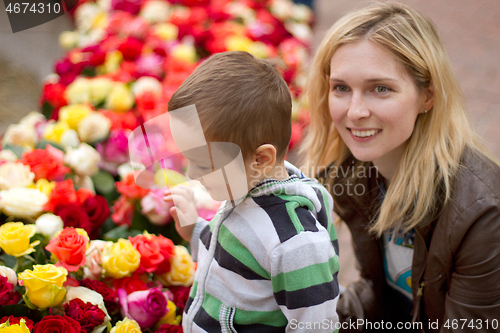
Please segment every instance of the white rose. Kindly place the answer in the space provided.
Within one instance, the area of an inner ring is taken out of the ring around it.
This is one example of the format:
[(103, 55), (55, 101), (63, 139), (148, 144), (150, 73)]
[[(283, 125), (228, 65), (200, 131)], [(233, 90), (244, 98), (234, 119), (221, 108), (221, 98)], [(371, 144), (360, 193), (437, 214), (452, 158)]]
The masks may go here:
[(4, 149), (0, 151), (0, 161), (5, 161), (12, 162), (17, 161), (18, 158), (17, 158), (16, 154), (9, 149)]
[(285, 25), (286, 30), (290, 32), (293, 36), (302, 41), (308, 43), (312, 40), (313, 34), (312, 35), (312, 30), (308, 24), (297, 23), (293, 22), (286, 22)]
[(99, 326), (95, 327), (92, 333), (100, 333), (104, 331), (111, 319), (104, 304), (104, 300), (102, 296), (98, 293), (90, 289), (83, 287), (74, 287), (68, 286), (67, 289), (65, 304), (76, 298), (81, 300), (86, 303), (89, 302), (97, 306), (104, 312), (105, 316), (104, 322)]
[[(130, 173), (134, 173), (134, 170), (137, 170), (129, 163), (124, 163), (117, 168), (118, 175), (120, 176), (120, 179), (124, 179)], [(144, 169), (143, 167), (141, 170)]]
[(294, 5), (291, 2), (287, 1), (279, 0), (275, 0), (271, 2), (270, 10), (273, 15), (277, 18), (283, 21), (288, 20), (293, 14), (293, 9)]
[(68, 104), (85, 104), (90, 103), (90, 95), (91, 97), (90, 86), (91, 84), (89, 79), (83, 77), (79, 77), (68, 85), (65, 92), (65, 96), (68, 100)]
[(60, 35), (58, 40), (60, 45), (63, 49), (68, 50), (78, 46), (80, 35), (78, 32), (74, 31), (65, 31), (60, 34)]
[(46, 119), (41, 113), (34, 111), (32, 111), (27, 115), (20, 120), (19, 124), (22, 125), (34, 128), (37, 123), (44, 122), (46, 121)]
[(105, 138), (109, 133), (111, 126), (111, 122), (108, 118), (101, 114), (97, 112), (93, 112), (80, 121), (78, 125), (77, 131), (82, 142), (93, 142)]
[(169, 4), (165, 1), (159, 1), (149, 1), (144, 4), (139, 14), (139, 15), (147, 20), (151, 23), (166, 22), (169, 16)]
[(18, 146), (27, 146), (33, 148), (37, 141), (37, 135), (35, 129), (31, 127), (19, 124), (13, 124), (9, 125), (5, 133), (2, 141), (4, 145), (8, 144)]
[(26, 187), (33, 183), (35, 177), (35, 173), (31, 172), (30, 167), (21, 163), (12, 162), (8, 162), (0, 165), (0, 190), (7, 190), (13, 187)]
[(153, 93), (158, 96), (162, 93), (162, 85), (159, 80), (155, 78), (146, 76), (144, 76), (140, 78), (133, 84), (132, 89), (132, 91), (135, 97), (139, 96), (148, 91)]
[(91, 102), (96, 105), (104, 101), (114, 86), (114, 82), (111, 79), (103, 77), (99, 77), (101, 78), (96, 78), (91, 80), (90, 90), (91, 94)]
[(6, 215), (23, 218), (35, 218), (41, 214), (43, 205), (48, 202), (48, 197), (38, 189), (20, 187), (16, 187), (8, 190), (4, 190), (0, 191), (0, 207)]
[(12, 269), (8, 267), (4, 266), (0, 266), (0, 275), (1, 275), (7, 278), (9, 283), (13, 284), (15, 287), (17, 284), (17, 276), (16, 272)]
[(98, 163), (100, 160), (100, 154), (91, 146), (86, 143), (81, 143), (77, 149), (69, 147), (65, 156), (64, 155), (64, 160), (65, 164), (71, 167), (78, 175), (83, 176), (90, 176), (94, 174), (98, 171)]
[(73, 179), (74, 183), (74, 186), (77, 188), (84, 188), (89, 190), (93, 193), (95, 194), (95, 188), (92, 179), (88, 176), (82, 176), (74, 175)]
[(300, 4), (298, 4), (293, 6), (293, 19), (297, 21), (298, 22), (302, 22), (307, 23), (311, 21), (313, 17), (313, 12), (311, 8), (306, 5)]
[(87, 2), (78, 6), (75, 11), (75, 16), (74, 14), (77, 30), (84, 33), (90, 30), (93, 26), (97, 17), (102, 13), (102, 9), (99, 6), (92, 2)]
[(66, 147), (78, 147), (80, 143), (79, 139), (78, 134), (75, 130), (71, 129), (65, 129), (61, 136), (61, 144), (62, 144)]
[(64, 226), (63, 220), (58, 216), (51, 213), (47, 213), (42, 215), (36, 220), (35, 224), (36, 228), (36, 232), (45, 236), (50, 239), (54, 238), (57, 233), (63, 230)]

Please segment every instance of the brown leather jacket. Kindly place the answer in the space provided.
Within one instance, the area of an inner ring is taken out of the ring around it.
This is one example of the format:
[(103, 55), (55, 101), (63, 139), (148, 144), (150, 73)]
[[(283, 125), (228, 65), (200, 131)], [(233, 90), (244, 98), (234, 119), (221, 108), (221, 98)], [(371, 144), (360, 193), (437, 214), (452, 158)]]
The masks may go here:
[[(360, 269), (360, 280), (350, 284), (338, 302), (338, 311), (341, 321), (354, 321), (361, 319), (372, 322), (393, 322), (393, 330), (397, 322), (417, 321), (422, 323), (422, 331), (429, 332), (500, 332), (500, 167), (484, 156), (466, 149), (462, 158), (461, 167), (453, 186), (452, 199), (443, 207), (442, 203), (436, 210), (435, 218), (431, 217), (416, 229), (412, 268), (413, 318), (402, 312), (394, 290), (386, 284), (383, 263), (381, 241), (367, 231), (367, 225), (378, 209), (379, 184), (386, 181), (379, 175), (366, 173), (366, 177), (357, 178), (356, 183), (349, 176), (353, 173), (345, 171), (355, 162), (352, 156), (342, 164), (343, 169), (333, 178), (332, 166), (320, 175), (319, 179), (329, 188), (334, 200), (334, 210), (348, 226), (353, 236), (354, 249)], [(353, 325), (340, 331), (370, 331), (367, 327)], [(349, 194), (347, 186), (351, 187)]]

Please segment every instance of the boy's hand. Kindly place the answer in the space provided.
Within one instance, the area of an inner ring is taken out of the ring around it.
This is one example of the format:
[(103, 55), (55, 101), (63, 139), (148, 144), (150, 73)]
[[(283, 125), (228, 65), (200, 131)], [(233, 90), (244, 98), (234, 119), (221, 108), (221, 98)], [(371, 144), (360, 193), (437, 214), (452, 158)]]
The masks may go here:
[(170, 213), (175, 221), (176, 230), (183, 239), (190, 242), (193, 230), (198, 218), (198, 216), (194, 196), (192, 189), (184, 185), (179, 185), (172, 188), (165, 190), (164, 195), (165, 193), (164, 201), (176, 205), (170, 208)]

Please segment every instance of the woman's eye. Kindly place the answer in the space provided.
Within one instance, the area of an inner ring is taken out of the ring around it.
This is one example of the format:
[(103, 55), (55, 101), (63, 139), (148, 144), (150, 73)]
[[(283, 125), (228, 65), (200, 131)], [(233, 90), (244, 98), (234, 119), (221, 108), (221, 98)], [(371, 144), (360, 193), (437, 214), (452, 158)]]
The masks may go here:
[(389, 91), (389, 88), (388, 88), (384, 86), (377, 86), (376, 88), (375, 86), (375, 91), (378, 93), (383, 93)]
[(348, 89), (345, 85), (336, 85), (335, 87), (334, 85), (334, 90), (341, 92), (345, 92), (349, 90)]

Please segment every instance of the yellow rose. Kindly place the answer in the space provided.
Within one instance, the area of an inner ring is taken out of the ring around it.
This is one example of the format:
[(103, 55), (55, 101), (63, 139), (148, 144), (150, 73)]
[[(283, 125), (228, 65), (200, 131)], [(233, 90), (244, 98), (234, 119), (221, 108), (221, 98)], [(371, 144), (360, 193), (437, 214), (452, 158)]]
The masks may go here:
[(48, 197), (49, 197), (52, 191), (55, 187), (56, 183), (55, 181), (50, 181), (50, 183), (47, 179), (41, 178), (36, 183), (29, 186), (29, 188), (37, 189)]
[(33, 182), (35, 175), (30, 169), (30, 167), (21, 163), (11, 162), (7, 162), (0, 165), (0, 190), (5, 190), (9, 189), (13, 187), (22, 187), (29, 186)]
[(114, 81), (108, 78), (104, 77), (99, 77), (91, 80), (90, 91), (91, 92), (90, 97), (92, 104), (97, 105), (105, 100), (110, 92), (114, 85)]
[(177, 309), (176, 304), (169, 300), (167, 300), (168, 304), (167, 306), (168, 310), (167, 314), (161, 318), (157, 324), (155, 325), (155, 329), (159, 329), (160, 326), (164, 324), (174, 325), (178, 325), (180, 324), (182, 320), (182, 316), (180, 315), (176, 315), (176, 311)]
[(30, 331), (28, 327), (27, 327), (24, 319), (20, 319), (20, 324), (10, 325), (8, 321), (0, 325), (0, 333), (4, 333), (2, 332), (9, 333), (30, 333)]
[(45, 129), (43, 137), (47, 140), (50, 141), (57, 143), (61, 142), (61, 139), (63, 135), (69, 128), (68, 124), (64, 122), (56, 122), (54, 123), (49, 123)]
[(123, 60), (123, 56), (121, 52), (119, 51), (113, 51), (106, 54), (106, 56), (105, 63), (102, 65), (97, 67), (97, 71), (102, 74), (113, 72), (117, 70), (119, 68), (120, 64)]
[(106, 273), (108, 275), (114, 278), (122, 278), (128, 276), (138, 268), (140, 264), (140, 254), (134, 247), (129, 240), (123, 239), (119, 239), (117, 243), (108, 243), (105, 247), (101, 256), (102, 266)]
[(171, 262), (171, 270), (168, 272), (157, 277), (162, 284), (166, 286), (191, 286), (193, 282), (194, 276), (194, 265), (191, 256), (187, 250), (184, 246), (177, 245), (175, 248), (175, 252)]
[(81, 104), (90, 103), (91, 99), (91, 79), (86, 78), (82, 77), (78, 77), (78, 78), (68, 85), (65, 91), (65, 96), (68, 101), (68, 104)]
[(179, 44), (173, 49), (172, 56), (177, 59), (187, 61), (191, 63), (196, 63), (197, 59), (196, 49), (193, 45)]
[(92, 112), (79, 123), (77, 129), (78, 135), (81, 141), (91, 143), (100, 140), (104, 139), (109, 133), (111, 126), (111, 121), (107, 117), (100, 113), (96, 112)]
[(126, 318), (122, 321), (118, 321), (111, 331), (110, 333), (140, 333), (142, 332), (140, 327), (136, 321), (128, 318)]
[(26, 294), (23, 296), (26, 304), (33, 309), (37, 307), (41, 309), (57, 306), (63, 302), (66, 294), (66, 290), (63, 286), (68, 272), (64, 267), (57, 267), (51, 264), (45, 265), (33, 265), (33, 271), (27, 270), (18, 274), (18, 279), (22, 281), (20, 284), (26, 286)]
[(113, 110), (117, 112), (125, 112), (131, 109), (134, 103), (134, 97), (131, 91), (122, 83), (116, 83), (106, 100), (106, 108)]
[[(163, 23), (156, 25), (152, 33), (161, 39), (167, 41), (171, 41), (177, 39), (178, 35), (178, 28), (176, 25), (169, 23)], [(149, 2), (147, 3), (153, 3), (153, 1)]]
[(70, 128), (75, 130), (78, 128), (78, 124), (87, 116), (93, 111), (89, 106), (80, 104), (69, 105), (65, 106), (60, 109), (59, 118), (61, 122), (65, 122)]
[(36, 228), (35, 225), (25, 225), (21, 222), (9, 222), (0, 226), (0, 247), (8, 254), (17, 257), (23, 256), (30, 253), (35, 251), (34, 247), (40, 243), (40, 241), (36, 241), (30, 244), (30, 238), (33, 237), (36, 232)]
[(226, 38), (225, 45), (228, 51), (244, 51), (248, 52), (253, 42), (252, 40), (245, 36), (235, 35), (231, 36)]

